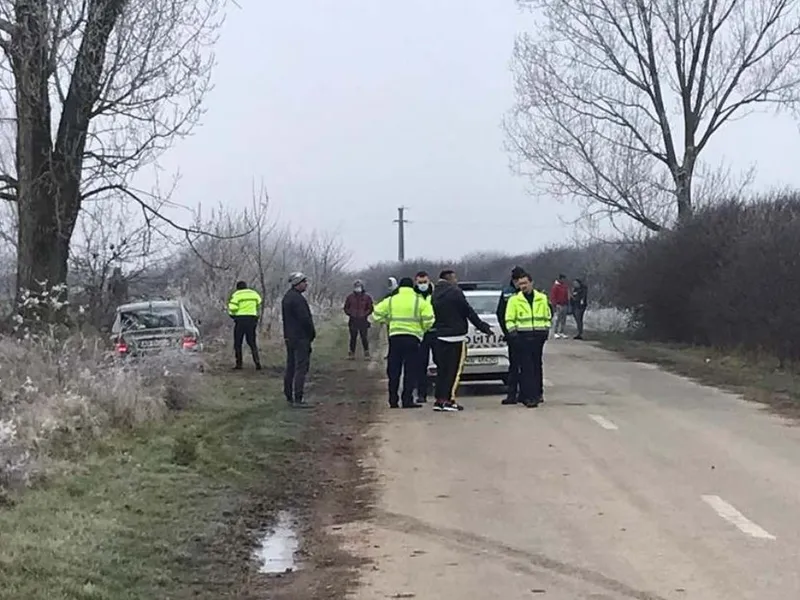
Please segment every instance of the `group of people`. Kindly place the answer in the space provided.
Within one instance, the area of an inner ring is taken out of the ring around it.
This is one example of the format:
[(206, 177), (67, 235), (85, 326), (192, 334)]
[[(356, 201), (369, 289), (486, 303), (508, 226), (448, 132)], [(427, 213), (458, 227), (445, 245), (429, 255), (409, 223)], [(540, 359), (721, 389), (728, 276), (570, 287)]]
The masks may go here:
[[(304, 398), (305, 382), (309, 369), (313, 343), (316, 337), (316, 330), (312, 313), (304, 294), (308, 286), (308, 278), (301, 272), (293, 272), (288, 279), (289, 288), (283, 297), (281, 306), (282, 311), (283, 334), (286, 350), (286, 362), (284, 374), (284, 396), (291, 406), (302, 408), (308, 406)], [(250, 349), (256, 369), (262, 370), (257, 341), (257, 325), (261, 314), (262, 298), (258, 292), (248, 287), (247, 282), (239, 281), (228, 302), (228, 313), (234, 322), (234, 338), (235, 370), (241, 370), (243, 366), (243, 344), (245, 340)]]
[[(467, 355), (467, 336), (469, 323), (487, 336), (493, 333), (492, 326), (480, 318), (466, 298), (452, 269), (445, 269), (434, 284), (426, 271), (419, 271), (414, 278), (389, 279), (389, 292), (376, 305), (360, 280), (356, 281), (343, 306), (349, 325), (348, 357), (354, 360), (359, 340), (365, 357), (370, 357), (369, 332), (371, 321), (386, 326), (389, 339), (386, 367), (388, 382), (389, 405), (393, 408), (419, 408), (427, 402), (429, 390), (427, 369), (432, 356), (436, 367), (433, 410), (443, 412), (457, 412), (464, 409), (455, 399)], [(543, 402), (543, 351), (553, 322), (555, 339), (565, 338), (566, 317), (572, 313), (578, 329), (577, 340), (583, 337), (583, 318), (587, 304), (587, 287), (580, 279), (576, 279), (571, 290), (565, 276), (561, 274), (547, 295), (534, 288), (532, 277), (522, 267), (514, 267), (508, 284), (499, 295), (497, 318), (508, 345), (509, 354), (508, 395), (501, 403), (535, 407)], [(286, 365), (284, 375), (284, 396), (292, 406), (305, 407), (304, 391), (316, 329), (309, 305), (304, 295), (308, 285), (307, 276), (296, 271), (288, 278), (289, 288), (282, 300), (283, 333), (286, 346)], [(244, 341), (249, 345), (256, 369), (262, 369), (256, 338), (258, 320), (261, 313), (262, 296), (239, 280), (228, 304), (228, 312), (234, 322), (235, 369), (242, 370)]]
[(566, 329), (567, 316), (571, 314), (574, 318), (577, 329), (577, 334), (574, 339), (582, 340), (584, 331), (584, 316), (586, 311), (588, 299), (588, 289), (585, 283), (580, 279), (575, 279), (571, 291), (565, 274), (561, 274), (550, 289), (550, 303), (555, 315), (554, 334), (554, 339), (562, 339), (567, 338)]
[(366, 356), (369, 352), (368, 337), (369, 319), (387, 327), (389, 342), (386, 371), (388, 379), (389, 405), (393, 408), (419, 408), (427, 402), (428, 390), (427, 370), (431, 354), (437, 367), (433, 407), (434, 411), (457, 412), (463, 409), (456, 401), (456, 393), (466, 357), (466, 344), (469, 321), (484, 334), (492, 334), (491, 325), (480, 319), (457, 284), (457, 275), (450, 269), (441, 272), (436, 285), (431, 281), (428, 273), (420, 270), (414, 278), (389, 279), (389, 293), (376, 305), (364, 290), (362, 282), (356, 281), (352, 292), (345, 301), (344, 310), (349, 318), (350, 339), (349, 356), (353, 359), (359, 336)]

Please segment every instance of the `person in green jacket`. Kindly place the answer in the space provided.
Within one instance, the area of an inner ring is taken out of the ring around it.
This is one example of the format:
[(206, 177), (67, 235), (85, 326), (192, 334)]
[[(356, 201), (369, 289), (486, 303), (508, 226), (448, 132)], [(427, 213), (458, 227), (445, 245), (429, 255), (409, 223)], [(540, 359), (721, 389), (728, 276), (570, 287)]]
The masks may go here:
[(256, 370), (262, 369), (257, 342), (257, 326), (261, 309), (262, 299), (258, 292), (249, 288), (244, 280), (236, 283), (236, 289), (231, 296), (228, 303), (228, 312), (234, 322), (234, 336), (235, 370), (241, 370), (243, 366), (243, 343), (245, 339), (251, 351)]

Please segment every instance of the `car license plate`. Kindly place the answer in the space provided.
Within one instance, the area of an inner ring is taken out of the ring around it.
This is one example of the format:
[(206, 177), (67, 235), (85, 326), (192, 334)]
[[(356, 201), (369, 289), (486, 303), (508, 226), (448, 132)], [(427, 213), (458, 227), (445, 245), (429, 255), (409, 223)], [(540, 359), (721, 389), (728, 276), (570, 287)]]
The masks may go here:
[(138, 345), (143, 348), (149, 348), (165, 346), (168, 344), (168, 340), (144, 340), (140, 341)]
[(466, 359), (465, 364), (470, 365), (496, 365), (498, 362), (498, 358), (490, 356), (477, 356), (469, 357), (469, 355)]

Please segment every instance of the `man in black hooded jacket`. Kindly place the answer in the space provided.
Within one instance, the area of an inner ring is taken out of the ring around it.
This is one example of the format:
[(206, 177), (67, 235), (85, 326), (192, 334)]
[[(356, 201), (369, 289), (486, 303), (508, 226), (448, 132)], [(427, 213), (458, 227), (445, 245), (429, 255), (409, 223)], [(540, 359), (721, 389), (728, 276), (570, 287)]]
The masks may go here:
[(478, 330), (487, 335), (492, 334), (492, 327), (487, 323), (482, 321), (468, 302), (463, 292), (458, 286), (455, 271), (447, 269), (441, 272), (439, 280), (434, 288), (432, 296), (432, 303), (435, 315), (434, 330), (436, 334), (434, 357), (437, 366), (434, 411), (456, 412), (464, 409), (454, 401), (466, 357), (466, 343), (469, 320)]

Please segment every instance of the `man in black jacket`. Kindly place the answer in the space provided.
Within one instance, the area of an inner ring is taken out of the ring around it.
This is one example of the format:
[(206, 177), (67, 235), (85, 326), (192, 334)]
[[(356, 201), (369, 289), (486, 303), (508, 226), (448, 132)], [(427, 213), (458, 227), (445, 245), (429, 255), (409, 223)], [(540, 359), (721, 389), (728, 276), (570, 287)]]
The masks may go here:
[(310, 363), (311, 346), (316, 336), (316, 331), (309, 305), (303, 294), (307, 288), (308, 284), (307, 278), (302, 272), (295, 272), (290, 275), (289, 280), (291, 287), (284, 296), (282, 302), (282, 312), (283, 330), (287, 353), (287, 358), (284, 377), (284, 393), (287, 400), (293, 407), (306, 407), (304, 400), (304, 386)]
[(588, 289), (585, 283), (580, 279), (576, 278), (573, 287), (570, 299), (572, 313), (576, 323), (577, 329), (577, 334), (574, 339), (579, 340), (583, 340), (584, 324), (584, 316), (587, 308), (588, 298)]
[(517, 346), (512, 339), (509, 339), (508, 332), (506, 325), (506, 308), (509, 298), (518, 292), (518, 280), (525, 274), (525, 270), (519, 266), (515, 266), (511, 272), (511, 278), (509, 283), (501, 292), (496, 312), (497, 319), (505, 337), (508, 350), (509, 362), (509, 371), (507, 381), (507, 397), (500, 404), (509, 405), (517, 404), (518, 388), (520, 372), (520, 367), (518, 359)]
[(441, 272), (432, 296), (432, 302), (435, 315), (434, 329), (436, 334), (434, 357), (437, 366), (434, 411), (458, 412), (464, 408), (455, 402), (455, 397), (466, 357), (466, 343), (469, 320), (478, 330), (487, 335), (492, 333), (491, 326), (480, 319), (468, 302), (463, 292), (458, 286), (455, 271), (447, 269)]

